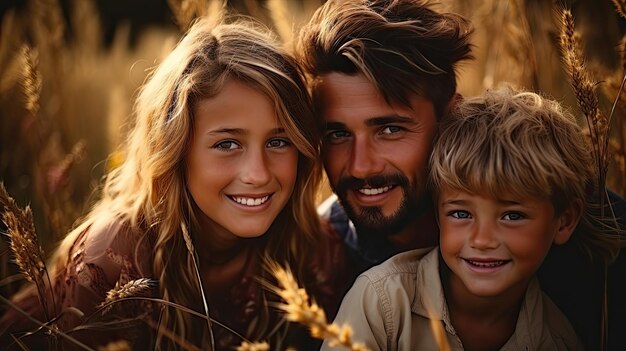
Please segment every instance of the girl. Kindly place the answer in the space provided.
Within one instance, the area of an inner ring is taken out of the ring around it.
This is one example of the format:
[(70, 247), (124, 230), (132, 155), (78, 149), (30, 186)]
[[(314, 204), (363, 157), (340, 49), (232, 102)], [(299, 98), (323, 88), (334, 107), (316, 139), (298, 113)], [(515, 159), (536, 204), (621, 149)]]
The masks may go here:
[[(238, 345), (242, 340), (238, 334), (252, 340), (270, 340), (274, 349), (285, 336), (275, 312), (268, 309), (264, 293), (255, 277), (261, 274), (262, 256), (290, 265), (302, 279), (307, 272), (315, 272), (316, 287), (307, 286), (314, 292), (325, 290), (330, 297), (333, 293), (320, 285), (334, 286), (323, 267), (315, 265), (316, 260), (306, 252), (319, 230), (314, 200), (321, 174), (317, 161), (320, 141), (313, 117), (310, 100), (299, 69), (292, 58), (276, 44), (268, 32), (248, 22), (215, 25), (205, 18), (195, 24), (172, 52), (153, 73), (139, 94), (136, 105), (137, 120), (128, 138), (125, 162), (107, 176), (101, 199), (82, 223), (65, 238), (54, 257), (54, 287), (58, 310), (74, 306), (88, 316), (104, 298), (109, 289), (144, 276), (159, 281), (154, 294), (164, 300), (204, 313), (203, 290), (211, 318), (219, 322), (209, 327), (207, 322), (180, 309), (152, 303), (147, 324), (152, 327), (131, 329), (156, 331), (156, 348), (168, 349), (180, 346), (225, 349)], [(95, 333), (90, 330), (71, 334), (96, 345), (113, 338), (112, 333)], [(67, 312), (55, 323), (65, 332), (85, 320)], [(32, 289), (22, 293), (17, 304), (38, 306)], [(191, 254), (185, 240), (186, 232), (190, 235), (197, 257)], [(17, 315), (11, 312), (2, 320), (4, 326)], [(41, 311), (32, 306), (29, 312), (42, 319)], [(142, 341), (142, 336), (125, 333), (124, 337)], [(141, 306), (134, 309), (125, 307), (123, 312), (144, 311)], [(24, 326), (18, 323), (9, 329), (15, 331)], [(330, 268), (340, 262), (328, 262)]]

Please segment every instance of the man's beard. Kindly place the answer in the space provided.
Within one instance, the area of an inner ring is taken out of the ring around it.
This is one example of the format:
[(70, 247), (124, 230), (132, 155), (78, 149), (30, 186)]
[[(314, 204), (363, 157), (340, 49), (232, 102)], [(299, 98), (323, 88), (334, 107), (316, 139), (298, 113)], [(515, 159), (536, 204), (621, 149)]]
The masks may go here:
[[(426, 195), (419, 191), (416, 184), (411, 184), (406, 176), (400, 173), (389, 175), (374, 176), (365, 179), (361, 179), (352, 177), (345, 177), (341, 178), (334, 189), (348, 216), (353, 223), (360, 237), (373, 239), (378, 238), (382, 239), (395, 234), (401, 231), (414, 221), (425, 211), (428, 201), (424, 198)], [(367, 185), (372, 188), (379, 188), (390, 184), (402, 188), (402, 200), (397, 210), (389, 216), (384, 215), (381, 207), (377, 206), (362, 207), (356, 210), (351, 204), (347, 196), (349, 190), (357, 191)]]

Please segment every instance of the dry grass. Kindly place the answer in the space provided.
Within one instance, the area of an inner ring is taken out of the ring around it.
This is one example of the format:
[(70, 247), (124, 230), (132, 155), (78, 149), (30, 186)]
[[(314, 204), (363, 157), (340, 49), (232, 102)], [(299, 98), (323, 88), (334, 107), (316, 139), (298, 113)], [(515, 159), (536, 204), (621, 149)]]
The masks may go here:
[(13, 198), (7, 192), (2, 182), (0, 182), (0, 204), (4, 209), (2, 219), (7, 228), (7, 233), (10, 239), (10, 248), (16, 263), (21, 271), (28, 280), (36, 285), (39, 300), (43, 308), (44, 313), (48, 321), (51, 317), (56, 315), (56, 307), (50, 278), (45, 263), (43, 251), (39, 243), (35, 230), (32, 212), (29, 206), (23, 209), (17, 206)]
[(266, 342), (248, 342), (244, 341), (241, 345), (236, 348), (236, 351), (269, 351), (270, 347), (270, 345)]
[(107, 292), (106, 297), (99, 307), (103, 307), (107, 304), (111, 304), (124, 298), (135, 296), (141, 296), (148, 292), (155, 286), (155, 282), (151, 279), (147, 278), (139, 278), (141, 279), (132, 280), (125, 284), (121, 285), (118, 281), (115, 287)]
[[(91, 192), (106, 170), (103, 160), (109, 160), (108, 167), (115, 167), (123, 157), (115, 151), (123, 141), (132, 113), (133, 96), (150, 68), (154, 66), (170, 51), (180, 34), (158, 29), (146, 30), (132, 49), (129, 45), (130, 27), (119, 27), (110, 47), (104, 48), (98, 16), (93, 1), (74, 1), (69, 8), (69, 19), (65, 19), (57, 0), (30, 0), (22, 13), (5, 13), (0, 28), (0, 93), (2, 145), (0, 149), (0, 177), (19, 202), (32, 204), (34, 212), (16, 205), (3, 188), (2, 203), (7, 209), (5, 219), (20, 269), (26, 277), (40, 283), (42, 296), (46, 296), (50, 283), (42, 270), (45, 248), (65, 233), (72, 223), (86, 208)], [(600, 92), (583, 57), (585, 37), (575, 33), (572, 16), (563, 19), (562, 45), (566, 47), (566, 65), (571, 73), (575, 96), (561, 74), (553, 40), (555, 31), (550, 14), (550, 2), (479, 0), (450, 1), (450, 8), (471, 17), (477, 29), (475, 40), (477, 61), (461, 68), (460, 91), (467, 95), (479, 93), (484, 87), (507, 81), (548, 93), (571, 107), (578, 102), (583, 109), (595, 145), (594, 152), (603, 163), (598, 165), (610, 187), (622, 195), (626, 195), (626, 126), (623, 122), (626, 106), (622, 83), (626, 73), (625, 40), (620, 44), (622, 54), (619, 71), (607, 65), (610, 77)], [(301, 1), (269, 0), (266, 7), (253, 0), (232, 1), (216, 0), (168, 0), (178, 24), (183, 32), (197, 16), (204, 14), (222, 16), (227, 5), (240, 4), (242, 10), (274, 27), (282, 39), (289, 45), (298, 27), (322, 1), (318, 0)], [(283, 270), (281, 290), (287, 303), (283, 305), (287, 318), (307, 324), (318, 337), (328, 337), (343, 345), (352, 341), (349, 328), (328, 324), (322, 311), (296, 283), (289, 271)], [(603, 96), (598, 99), (599, 92), (615, 102), (614, 113), (601, 114)], [(625, 1), (613, 0), (617, 12), (625, 18)], [(598, 66), (599, 52), (587, 51), (588, 61)], [(73, 42), (66, 42), (66, 23), (73, 27)], [(205, 313), (198, 315), (210, 322), (208, 305), (205, 301)], [(191, 256), (195, 250), (187, 234), (185, 238)], [(4, 264), (1, 273), (3, 278), (9, 274), (10, 269)], [(34, 235), (34, 220), (38, 226), (39, 238)], [(264, 347), (248, 341), (245, 347)], [(42, 305), (53, 300), (42, 298)]]
[(268, 268), (280, 286), (276, 287), (270, 284), (266, 284), (268, 288), (282, 298), (285, 303), (277, 306), (285, 312), (285, 318), (290, 321), (299, 323), (308, 327), (311, 335), (316, 338), (327, 340), (330, 346), (341, 346), (354, 351), (363, 351), (368, 350), (364, 344), (356, 342), (352, 340), (352, 329), (347, 325), (328, 324), (324, 311), (314, 302), (309, 302), (309, 297), (305, 289), (300, 288), (298, 284), (290, 270), (286, 269), (275, 263), (269, 261)]

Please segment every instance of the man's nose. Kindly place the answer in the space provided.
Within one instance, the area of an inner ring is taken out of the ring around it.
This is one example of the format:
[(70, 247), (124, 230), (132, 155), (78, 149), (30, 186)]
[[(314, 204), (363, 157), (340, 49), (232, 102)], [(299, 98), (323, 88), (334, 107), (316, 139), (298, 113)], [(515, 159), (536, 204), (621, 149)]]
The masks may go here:
[(372, 142), (367, 139), (369, 138), (362, 138), (356, 137), (354, 141), (349, 162), (349, 172), (352, 177), (363, 179), (373, 175), (382, 173), (384, 166), (381, 158)]

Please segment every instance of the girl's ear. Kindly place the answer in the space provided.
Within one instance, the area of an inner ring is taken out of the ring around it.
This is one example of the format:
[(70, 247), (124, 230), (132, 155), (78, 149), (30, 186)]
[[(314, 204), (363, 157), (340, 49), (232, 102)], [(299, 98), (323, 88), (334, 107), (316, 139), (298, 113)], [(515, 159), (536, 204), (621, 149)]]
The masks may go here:
[(559, 215), (557, 219), (558, 223), (557, 231), (553, 240), (556, 245), (561, 245), (566, 243), (570, 238), (573, 232), (577, 226), (581, 218), (583, 210), (582, 208), (582, 204), (578, 203), (573, 203), (564, 210), (563, 213)]

